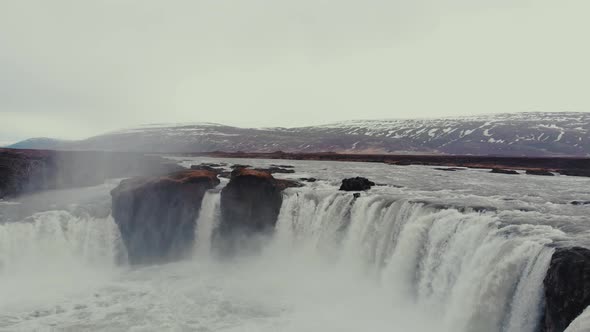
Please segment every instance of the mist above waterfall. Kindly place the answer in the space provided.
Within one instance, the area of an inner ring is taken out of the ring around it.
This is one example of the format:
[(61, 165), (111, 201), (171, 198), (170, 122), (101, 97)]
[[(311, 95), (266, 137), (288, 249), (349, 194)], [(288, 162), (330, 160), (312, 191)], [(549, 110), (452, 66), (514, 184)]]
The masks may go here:
[[(562, 243), (584, 244), (588, 236), (587, 207), (568, 204), (572, 199), (590, 199), (586, 189), (590, 180), (559, 176), (552, 178), (524, 176), (502, 181), (507, 175), (490, 174), (481, 169), (447, 173), (420, 166), (398, 167), (374, 164), (289, 161), (298, 171), (283, 177), (314, 176), (320, 180), (305, 187), (286, 189), (274, 234), (255, 239), (264, 244), (259, 252), (240, 251), (231, 259), (220, 259), (211, 251), (213, 234), (220, 221), (220, 186), (205, 193), (196, 224), (193, 256), (178, 262), (149, 266), (127, 266), (121, 236), (112, 218), (101, 212), (115, 182), (89, 188), (50, 192), (1, 203), (0, 211), (13, 219), (0, 225), (0, 330), (32, 330), (53, 327), (65, 330), (134, 330), (275, 331), (476, 331), (535, 332), (539, 326), (543, 304), (542, 283), (555, 245)], [(357, 199), (350, 193), (336, 192), (339, 180), (348, 175), (369, 175), (379, 185)], [(15, 213), (26, 205), (37, 209), (28, 215)], [(253, 161), (265, 167), (276, 161)]]

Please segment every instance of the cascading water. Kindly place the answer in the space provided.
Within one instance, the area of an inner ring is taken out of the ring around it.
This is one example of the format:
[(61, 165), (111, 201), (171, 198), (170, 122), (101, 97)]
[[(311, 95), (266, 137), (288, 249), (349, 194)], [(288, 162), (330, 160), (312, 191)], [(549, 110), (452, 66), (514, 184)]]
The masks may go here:
[[(64, 309), (63, 297), (69, 294), (76, 294), (98, 287), (111, 278), (116, 266), (124, 263), (125, 252), (120, 239), (119, 232), (112, 218), (95, 218), (88, 216), (76, 216), (65, 210), (54, 210), (35, 214), (21, 222), (0, 224), (0, 328), (21, 322), (23, 318), (8, 313), (21, 310), (33, 310), (31, 314), (40, 316), (49, 315)], [(62, 303), (56, 306), (55, 302)]]
[(15, 223), (0, 224), (0, 259), (3, 274), (8, 274), (40, 267), (59, 270), (72, 264), (101, 267), (112, 267), (122, 255), (119, 231), (112, 218), (103, 219), (87, 216), (74, 216), (69, 211), (57, 210), (38, 213), (21, 222)]
[[(432, 205), (394, 188), (374, 189), (358, 198), (349, 193), (336, 192), (333, 184), (288, 189), (285, 193), (275, 232), (262, 252), (245, 254), (230, 261), (221, 261), (211, 254), (212, 239), (220, 219), (220, 192), (212, 189), (203, 198), (197, 224), (193, 257), (184, 261), (160, 265), (129, 267), (125, 264), (125, 250), (117, 227), (112, 218), (95, 217), (69, 209), (59, 209), (37, 213), (21, 221), (0, 224), (0, 331), (59, 330), (84, 330), (193, 331), (385, 331), (538, 332), (543, 308), (543, 282), (553, 251), (551, 243), (558, 239), (566, 239), (567, 235), (554, 227), (523, 222), (507, 222), (507, 209), (501, 213), (441, 208), (438, 201)], [(584, 332), (587, 312), (567, 332)]]
[(287, 196), (277, 226), (277, 242), (325, 253), (327, 247), (330, 254), (338, 253), (339, 263), (355, 267), (357, 272), (370, 273), (395, 302), (415, 306), (440, 322), (439, 331), (496, 331), (533, 332), (537, 330), (542, 308), (542, 282), (552, 254), (552, 249), (547, 248), (547, 234), (556, 231), (546, 226), (519, 226), (501, 225), (494, 216), (483, 213), (461, 213), (456, 210), (440, 210), (402, 200), (392, 201), (386, 197), (370, 196), (353, 199), (351, 195), (335, 194), (320, 196), (311, 191), (306, 193), (298, 192)]
[(199, 257), (207, 259), (211, 257), (211, 242), (213, 235), (213, 231), (218, 224), (220, 219), (220, 191), (210, 190), (205, 195), (202, 202), (199, 216), (197, 220), (196, 234), (195, 253)]

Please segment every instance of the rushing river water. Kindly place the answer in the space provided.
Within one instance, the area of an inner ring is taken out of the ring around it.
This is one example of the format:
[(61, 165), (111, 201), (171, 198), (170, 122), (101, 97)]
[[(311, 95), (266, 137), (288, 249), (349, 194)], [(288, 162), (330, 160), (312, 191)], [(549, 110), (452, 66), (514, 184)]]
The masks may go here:
[[(110, 217), (110, 191), (118, 181), (91, 188), (46, 192), (0, 203), (0, 331), (82, 331), (86, 330), (133, 331), (392, 331), (534, 332), (539, 329), (543, 300), (542, 282), (555, 246), (568, 245), (590, 246), (590, 206), (572, 205), (571, 200), (590, 201), (590, 179), (561, 176), (551, 177), (493, 174), (485, 170), (440, 171), (430, 167), (334, 162), (247, 160), (250, 165), (265, 166), (278, 162), (294, 165), (297, 173), (276, 175), (284, 178), (316, 177), (319, 181), (286, 190), (274, 236), (257, 240), (264, 242), (262, 253), (244, 252), (231, 261), (218, 261), (211, 253), (211, 236), (220, 218), (219, 190), (225, 183), (205, 195), (198, 220), (193, 257), (184, 261), (155, 266), (129, 267), (117, 226)], [(370, 178), (379, 185), (357, 198), (336, 189), (343, 178), (361, 175)], [(242, 163), (246, 160), (196, 158), (192, 160), (177, 159), (185, 165), (203, 162)], [(588, 331), (587, 313), (570, 327), (572, 332)]]

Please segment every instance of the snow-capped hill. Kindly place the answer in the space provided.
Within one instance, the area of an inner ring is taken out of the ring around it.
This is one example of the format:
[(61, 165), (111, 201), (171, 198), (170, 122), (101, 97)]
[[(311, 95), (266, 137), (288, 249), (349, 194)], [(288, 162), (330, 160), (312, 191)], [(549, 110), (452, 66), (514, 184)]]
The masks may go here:
[(516, 113), (481, 116), (428, 119), (388, 120), (366, 120), (348, 121), (308, 128), (311, 130), (319, 129), (333, 134), (352, 135), (360, 135), (381, 138), (408, 139), (415, 145), (435, 150), (442, 153), (497, 154), (519, 155), (556, 154), (589, 155), (590, 113)]
[(195, 123), (162, 123), (148, 124), (140, 126), (141, 127), (122, 129), (118, 130), (105, 134), (120, 134), (133, 133), (155, 131), (194, 131), (199, 131), (205, 128), (225, 127), (229, 127), (221, 124), (205, 122), (197, 122)]
[(276, 151), (295, 152), (386, 153), (502, 155), (519, 156), (590, 156), (590, 113), (518, 113), (478, 116), (425, 119), (363, 120), (348, 121), (318, 126), (291, 128), (242, 128), (210, 123), (184, 124), (155, 124), (113, 132), (80, 141), (60, 145), (60, 148), (75, 149), (159, 152), (202, 152), (217, 151), (272, 152)]

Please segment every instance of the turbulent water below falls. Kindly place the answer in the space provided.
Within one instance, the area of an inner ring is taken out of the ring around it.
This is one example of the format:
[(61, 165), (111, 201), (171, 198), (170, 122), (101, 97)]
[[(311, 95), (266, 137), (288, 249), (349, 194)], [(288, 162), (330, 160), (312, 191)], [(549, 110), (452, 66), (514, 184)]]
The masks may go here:
[[(104, 204), (112, 185), (80, 190), (80, 195), (68, 195), (67, 203), (58, 200), (59, 192), (0, 203), (1, 216), (10, 222), (0, 223), (0, 331), (82, 331), (86, 330), (139, 331), (472, 331), (533, 332), (538, 330), (543, 302), (542, 283), (555, 245), (566, 243), (586, 244), (588, 207), (558, 206), (574, 196), (584, 199), (584, 185), (564, 177), (545, 179), (533, 177), (527, 185), (498, 184), (504, 177), (472, 171), (459, 174), (443, 174), (440, 180), (432, 169), (421, 167), (380, 169), (381, 165), (322, 163), (326, 170), (319, 170), (314, 162), (291, 162), (300, 173), (296, 176), (317, 176), (321, 180), (307, 187), (286, 190), (274, 236), (256, 240), (264, 242), (262, 253), (245, 252), (231, 261), (220, 261), (211, 254), (211, 238), (220, 216), (219, 189), (206, 193), (197, 223), (194, 256), (184, 261), (157, 266), (129, 267), (125, 262), (125, 251), (117, 228)], [(378, 187), (357, 199), (350, 194), (335, 191), (339, 178), (373, 173), (372, 180), (392, 185)], [(587, 312), (567, 332), (587, 331)], [(25, 216), (18, 212), (32, 205), (44, 207)], [(533, 191), (536, 187), (554, 190), (553, 194)], [(469, 182), (477, 174), (479, 189)], [(494, 208), (482, 213), (481, 204)], [(81, 198), (72, 202), (72, 196)]]

